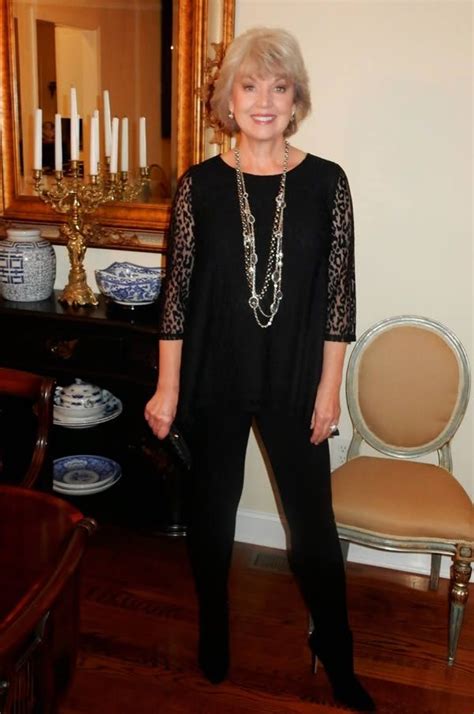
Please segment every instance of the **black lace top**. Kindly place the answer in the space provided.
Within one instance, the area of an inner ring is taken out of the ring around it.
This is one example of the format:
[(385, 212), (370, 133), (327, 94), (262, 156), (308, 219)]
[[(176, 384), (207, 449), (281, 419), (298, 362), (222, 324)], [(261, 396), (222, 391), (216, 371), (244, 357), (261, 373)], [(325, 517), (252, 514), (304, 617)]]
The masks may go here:
[[(280, 406), (309, 420), (321, 371), (323, 343), (327, 340), (350, 342), (355, 339), (355, 301), (353, 215), (349, 186), (343, 170), (336, 164), (308, 154), (298, 166), (288, 172), (286, 186), (286, 205), (284, 217), (282, 300), (272, 325), (266, 329), (259, 328), (248, 302), (250, 295), (245, 275), (242, 231), (235, 171), (217, 156), (189, 169), (181, 179), (174, 203), (167, 260), (167, 276), (162, 293), (160, 339), (184, 339), (179, 407), (184, 417), (194, 408), (221, 406), (254, 410), (263, 405)], [(280, 176), (244, 175), (254, 220), (257, 255), (257, 292), (261, 286), (268, 259), (268, 251)]]

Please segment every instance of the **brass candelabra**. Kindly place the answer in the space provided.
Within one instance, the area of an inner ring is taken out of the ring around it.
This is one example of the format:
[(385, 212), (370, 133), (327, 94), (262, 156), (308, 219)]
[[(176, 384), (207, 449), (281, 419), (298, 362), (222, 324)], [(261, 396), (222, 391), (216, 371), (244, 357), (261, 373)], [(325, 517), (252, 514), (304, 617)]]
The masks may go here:
[(55, 171), (55, 185), (48, 189), (43, 188), (43, 170), (35, 169), (33, 173), (35, 191), (45, 203), (52, 206), (55, 211), (67, 215), (67, 222), (61, 225), (60, 232), (65, 238), (70, 262), (68, 282), (59, 297), (59, 301), (71, 305), (89, 305), (96, 306), (98, 302), (97, 297), (87, 283), (86, 272), (83, 265), (87, 246), (87, 232), (91, 228), (86, 218), (102, 204), (114, 201), (130, 201), (137, 197), (149, 179), (148, 167), (140, 168), (140, 177), (135, 181), (129, 181), (128, 172), (110, 173), (108, 165), (105, 171), (101, 171), (99, 166), (97, 175), (90, 175), (88, 184), (84, 182), (79, 172), (79, 161), (71, 161), (71, 169), (70, 176), (64, 176), (63, 171)]

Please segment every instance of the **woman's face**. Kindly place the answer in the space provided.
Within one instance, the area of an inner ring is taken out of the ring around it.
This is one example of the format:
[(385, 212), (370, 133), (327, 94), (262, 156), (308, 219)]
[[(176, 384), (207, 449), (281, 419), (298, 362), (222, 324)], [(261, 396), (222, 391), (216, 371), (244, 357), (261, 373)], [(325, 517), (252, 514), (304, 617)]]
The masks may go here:
[(295, 108), (293, 83), (285, 78), (277, 76), (260, 77), (252, 73), (241, 73), (236, 76), (233, 84), (229, 106), (242, 133), (250, 138), (265, 141), (283, 137), (283, 133), (290, 122), (292, 113)]

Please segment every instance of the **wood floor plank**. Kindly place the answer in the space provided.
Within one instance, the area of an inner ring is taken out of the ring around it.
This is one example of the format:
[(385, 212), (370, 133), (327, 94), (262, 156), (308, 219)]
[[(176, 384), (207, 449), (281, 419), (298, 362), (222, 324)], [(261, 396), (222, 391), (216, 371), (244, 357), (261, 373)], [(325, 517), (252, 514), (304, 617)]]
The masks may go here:
[[(213, 714), (335, 714), (344, 711), (336, 706), (322, 666), (315, 677), (310, 670), (310, 655), (306, 642), (307, 616), (301, 597), (280, 551), (236, 543), (230, 583), (232, 661), (228, 680), (216, 688), (201, 677), (196, 661), (197, 632), (195, 598), (184, 539), (157, 537), (111, 526), (103, 526), (93, 540), (83, 565), (80, 651), (75, 678), (59, 714)], [(470, 586), (472, 601), (468, 603), (455, 667), (447, 666), (447, 582), (442, 580), (438, 592), (428, 591), (428, 578), (349, 563), (348, 570), (348, 598), (355, 639), (356, 670), (377, 702), (379, 714), (474, 714), (474, 587)], [(260, 561), (274, 564), (274, 568), (254, 565)]]

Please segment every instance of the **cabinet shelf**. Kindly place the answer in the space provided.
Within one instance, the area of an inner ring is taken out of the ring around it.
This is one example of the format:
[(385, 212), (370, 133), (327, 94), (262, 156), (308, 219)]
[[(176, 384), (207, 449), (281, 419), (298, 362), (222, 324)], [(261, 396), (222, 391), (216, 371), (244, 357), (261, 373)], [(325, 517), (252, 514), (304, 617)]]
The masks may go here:
[(86, 505), (89, 513), (100, 520), (132, 517), (153, 531), (173, 534), (185, 532), (185, 524), (183, 488), (184, 478), (179, 465), (153, 436), (144, 418), (143, 411), (156, 386), (157, 374), (158, 317), (156, 304), (131, 310), (110, 304), (102, 295), (96, 308), (60, 305), (57, 291), (46, 301), (25, 303), (0, 300), (0, 365), (36, 372), (54, 377), (59, 384), (66, 384), (78, 377), (108, 389), (123, 402), (123, 411), (116, 419), (85, 429), (70, 429), (56, 424), (53, 430), (53, 457), (81, 453), (101, 453), (112, 458), (118, 455), (122, 460), (123, 477), (116, 486), (100, 494), (73, 499)]

